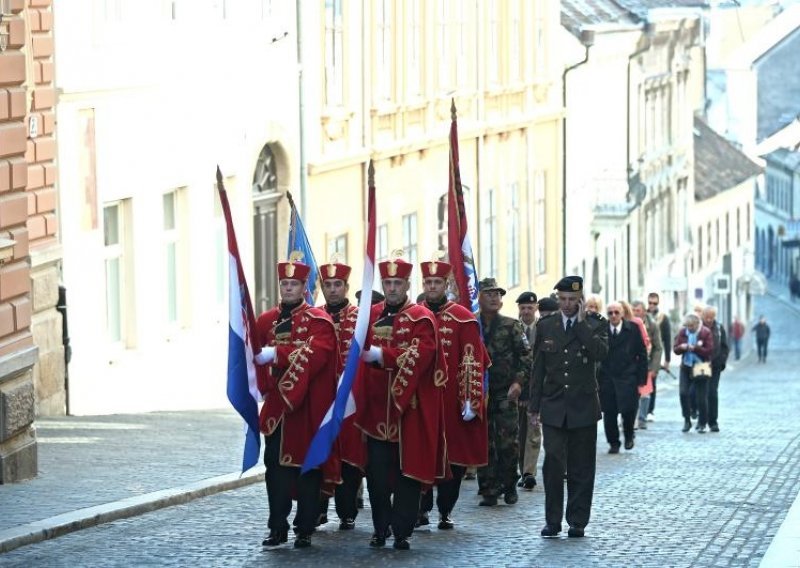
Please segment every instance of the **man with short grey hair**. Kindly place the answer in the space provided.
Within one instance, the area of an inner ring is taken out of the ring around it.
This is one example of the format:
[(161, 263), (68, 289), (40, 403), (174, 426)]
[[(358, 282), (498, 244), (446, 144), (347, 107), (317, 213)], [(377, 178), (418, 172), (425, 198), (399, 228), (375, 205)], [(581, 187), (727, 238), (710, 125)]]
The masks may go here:
[(727, 336), (725, 329), (716, 319), (716, 308), (709, 306), (704, 309), (702, 317), (704, 326), (711, 331), (714, 342), (714, 347), (710, 358), (712, 373), (707, 386), (708, 414), (708, 427), (711, 432), (719, 432), (718, 417), (718, 391), (721, 372), (725, 369), (729, 351)]

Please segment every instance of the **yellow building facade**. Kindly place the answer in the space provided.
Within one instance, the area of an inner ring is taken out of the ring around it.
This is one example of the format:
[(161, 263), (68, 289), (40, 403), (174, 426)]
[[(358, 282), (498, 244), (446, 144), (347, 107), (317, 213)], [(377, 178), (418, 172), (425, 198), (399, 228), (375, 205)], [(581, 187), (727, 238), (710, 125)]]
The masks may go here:
[[(336, 252), (354, 267), (353, 286), (358, 287), (363, 260), (366, 168), (372, 158), (376, 172), (378, 229), (376, 254), (379, 260), (402, 247), (408, 260), (418, 262), (429, 259), (447, 243), (448, 140), (451, 98), (458, 109), (461, 176), (465, 192), (471, 240), (480, 278), (493, 275), (509, 292), (509, 299), (525, 289), (547, 295), (560, 275), (562, 226), (561, 221), (561, 64), (553, 48), (559, 24), (559, 5), (548, 0), (471, 2), (406, 0), (366, 2), (331, 0), (303, 4), (298, 27), (302, 30), (301, 81), (303, 124), (300, 200), (296, 194), (318, 262)], [(422, 290), (417, 270), (411, 289), (414, 295)], [(505, 311), (515, 313), (513, 301), (507, 301)]]

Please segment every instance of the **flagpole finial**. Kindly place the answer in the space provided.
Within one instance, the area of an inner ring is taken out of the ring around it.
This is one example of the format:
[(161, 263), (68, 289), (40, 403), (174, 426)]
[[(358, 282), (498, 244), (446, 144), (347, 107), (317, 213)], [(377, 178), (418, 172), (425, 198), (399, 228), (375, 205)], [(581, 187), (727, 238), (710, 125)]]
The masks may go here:
[(374, 186), (374, 177), (375, 173), (374, 164), (372, 159), (370, 159), (368, 167), (368, 186)]
[(218, 186), (222, 187), (223, 179), (222, 174), (219, 165), (217, 165), (216, 170), (216, 178)]
[(456, 106), (454, 100), (455, 99), (451, 97), (451, 120), (456, 120), (457, 116), (457, 111)]
[(290, 205), (290, 209), (294, 210), (296, 209), (290, 190), (286, 190), (286, 196)]

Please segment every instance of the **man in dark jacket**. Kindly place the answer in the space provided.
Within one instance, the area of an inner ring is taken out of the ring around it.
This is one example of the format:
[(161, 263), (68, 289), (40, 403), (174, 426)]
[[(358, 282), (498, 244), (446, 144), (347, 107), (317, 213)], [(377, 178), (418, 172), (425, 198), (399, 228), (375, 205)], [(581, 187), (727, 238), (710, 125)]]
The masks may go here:
[(583, 279), (578, 276), (568, 276), (559, 281), (555, 288), (558, 292), (559, 311), (548, 317), (541, 318), (537, 324), (534, 348), (535, 357), (529, 413), (533, 423), (541, 422), (545, 455), (543, 467), (546, 524), (541, 532), (541, 537), (550, 538), (559, 535), (564, 511), (564, 478), (566, 473), (568, 494), (566, 512), (570, 537), (582, 537), (590, 516), (596, 464), (597, 421), (601, 418), (596, 372), (597, 363), (606, 357), (608, 350), (608, 328), (601, 317), (586, 313), (583, 302)]
[(718, 391), (721, 372), (725, 369), (729, 351), (727, 336), (725, 329), (716, 319), (716, 308), (709, 306), (703, 310), (703, 324), (712, 332), (714, 347), (710, 359), (712, 370), (712, 374), (707, 387), (708, 411), (708, 425), (711, 432), (719, 432), (718, 419)]
[[(670, 318), (664, 313), (659, 311), (660, 298), (658, 293), (652, 291), (648, 296), (648, 313), (655, 321), (659, 328), (663, 350), (664, 361), (660, 368), (668, 371), (670, 364), (672, 339)], [(657, 377), (658, 373), (655, 373), (653, 380), (653, 390), (650, 396), (649, 408), (647, 417), (648, 421), (652, 421), (655, 408), (656, 393), (657, 387)]]
[(647, 351), (639, 328), (633, 323), (622, 319), (622, 306), (618, 303), (610, 303), (607, 309), (609, 324), (609, 348), (607, 356), (600, 365), (599, 378), (600, 399), (606, 438), (610, 446), (609, 453), (618, 454), (620, 447), (620, 438), (618, 424), (618, 414), (622, 416), (625, 445), (625, 450), (634, 448), (634, 425), (638, 409), (638, 387), (645, 384), (647, 379)]
[(766, 363), (768, 343), (770, 336), (770, 326), (766, 323), (766, 319), (762, 314), (758, 323), (751, 329), (755, 333), (759, 362)]

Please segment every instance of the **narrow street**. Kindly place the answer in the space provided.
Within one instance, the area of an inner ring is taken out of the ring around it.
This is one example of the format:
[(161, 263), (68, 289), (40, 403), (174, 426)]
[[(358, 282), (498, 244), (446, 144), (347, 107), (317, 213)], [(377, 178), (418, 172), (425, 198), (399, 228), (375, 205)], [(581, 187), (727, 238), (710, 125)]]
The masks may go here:
[[(261, 550), (267, 514), (264, 487), (258, 484), (20, 548), (0, 557), (1, 566), (340, 566), (404, 565), (415, 566), (757, 566), (800, 490), (800, 417), (796, 411), (800, 393), (797, 370), (800, 365), (800, 336), (792, 330), (799, 311), (772, 297), (760, 297), (756, 303), (757, 315), (763, 313), (772, 329), (768, 364), (759, 364), (752, 349), (742, 361), (732, 361), (722, 377), (720, 392), (720, 434), (682, 433), (676, 381), (662, 375), (655, 421), (637, 435), (635, 449), (609, 456), (601, 433), (598, 443), (598, 470), (592, 519), (584, 539), (543, 540), (538, 536), (543, 522), (543, 494), (541, 488), (521, 494), (517, 506), (477, 507), (476, 481), (465, 482), (455, 515), (456, 531), (442, 532), (433, 527), (415, 532), (410, 553), (367, 547), (371, 531), (368, 505), (357, 520), (356, 531), (340, 532), (332, 508), (329, 522), (314, 537), (312, 550), (293, 550), (290, 543), (276, 550)], [(203, 468), (207, 457), (197, 455), (197, 468)], [(171, 459), (166, 455), (152, 455), (153, 460)], [(786, 559), (787, 566), (795, 565), (800, 559)], [(209, 446), (209, 455), (219, 450)]]

